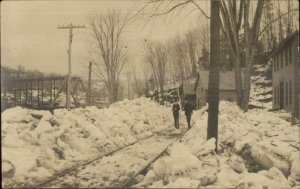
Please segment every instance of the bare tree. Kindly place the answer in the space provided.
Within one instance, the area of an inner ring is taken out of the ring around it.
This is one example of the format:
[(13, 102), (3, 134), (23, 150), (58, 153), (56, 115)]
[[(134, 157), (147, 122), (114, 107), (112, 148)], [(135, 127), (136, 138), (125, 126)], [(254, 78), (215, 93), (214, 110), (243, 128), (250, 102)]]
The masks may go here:
[(292, 31), (292, 23), (291, 12), (290, 12), (292, 9), (292, 5), (291, 0), (288, 0), (288, 6), (287, 4), (288, 8), (287, 25), (287, 34), (290, 34)]
[(190, 30), (185, 33), (185, 42), (187, 47), (187, 51), (189, 59), (189, 63), (191, 64), (191, 69), (192, 75), (196, 75), (197, 71), (196, 67), (198, 54), (200, 50), (199, 44), (200, 40), (198, 35), (197, 30)]
[[(266, 28), (266, 29), (261, 38), (265, 49), (269, 52), (275, 48), (277, 39), (276, 38), (276, 34), (275, 27), (273, 24)], [(265, 5), (263, 16), (263, 20), (262, 23), (264, 27), (271, 23), (274, 18), (274, 6), (272, 1), (270, 0), (266, 0)]]
[[(226, 37), (234, 58), (235, 81), (237, 94), (238, 104), (244, 111), (248, 111), (249, 104), (250, 86), (251, 68), (253, 63), (253, 59), (256, 52), (260, 28), (260, 24), (264, 5), (264, 0), (258, 0), (256, 3), (256, 7), (254, 17), (250, 26), (250, 0), (246, 0), (240, 1), (239, 11), (237, 11), (237, 4), (236, 0), (230, 0), (226, 1), (222, 0), (221, 3), (222, 32)], [(246, 67), (245, 72), (245, 76), (246, 77), (242, 78), (241, 69), (241, 50), (240, 37), (239, 33), (242, 25), (242, 19), (243, 21), (243, 31), (244, 37), (242, 42), (245, 49), (245, 63)], [(244, 81), (242, 84), (242, 80)]]
[(228, 8), (224, 1), (223, 0), (220, 7), (221, 9), (221, 15), (222, 33), (225, 35), (231, 51), (233, 55), (234, 59), (234, 60), (235, 82), (237, 94), (237, 102), (240, 107), (242, 103), (243, 89), (242, 91), (241, 66), (241, 50), (239, 40), (239, 33), (241, 28), (243, 13), (245, 0), (240, 2), (239, 10), (237, 10), (236, 3), (236, 1), (233, 2), (233, 4), (231, 0)]
[[(144, 85), (142, 81), (137, 77), (136, 69), (134, 67), (133, 69), (134, 85), (134, 90), (135, 92), (139, 97), (143, 95), (145, 91), (143, 88), (144, 88)], [(146, 76), (145, 76), (146, 78), (148, 77)]]
[(161, 95), (163, 95), (164, 89), (165, 80), (166, 74), (166, 67), (168, 59), (168, 54), (166, 46), (164, 44), (157, 42), (152, 42), (150, 41), (145, 44), (145, 55), (144, 53), (145, 62), (151, 66), (152, 71), (156, 84), (157, 85), (158, 85), (160, 89)]
[[(262, 36), (262, 38), (267, 35), (269, 29), (273, 27), (276, 28), (275, 37), (273, 38), (278, 39), (279, 39), (279, 41), (275, 40), (273, 41), (277, 43), (280, 41), (280, 36), (282, 38), (287, 35), (296, 30), (297, 28), (299, 16), (294, 16), (294, 14), (298, 14), (297, 15), (299, 14), (294, 12), (299, 12), (299, 8), (293, 8), (293, 1), (290, 1), (291, 5), (290, 8), (288, 7), (286, 12), (282, 13), (280, 12), (282, 11), (278, 11), (278, 6), (275, 13), (275, 10), (273, 13), (275, 18), (272, 19), (265, 23), (263, 29), (262, 28), (258, 36)], [(283, 21), (279, 21), (282, 19), (285, 21), (283, 23), (279, 23)], [(270, 0), (269, 0), (265, 3), (268, 4), (269, 4)], [(266, 6), (266, 9), (268, 9), (268, 6)], [(290, 33), (287, 33), (287, 31), (290, 31)], [(274, 4), (274, 8), (276, 5), (277, 4)], [(268, 12), (268, 10), (267, 10), (264, 12)], [(287, 23), (292, 22), (289, 24)], [(290, 29), (287, 28), (290, 27)], [(291, 15), (293, 16), (288, 16)]]
[(209, 47), (210, 40), (209, 25), (200, 25), (196, 32), (197, 32), (199, 39), (199, 43), (201, 47), (201, 49), (209, 49), (210, 45)]
[(143, 78), (145, 83), (143, 84), (145, 85), (144, 90), (145, 95), (148, 95), (149, 87), (149, 82), (148, 84), (149, 76), (148, 71), (144, 70), (143, 73)]
[(244, 79), (244, 93), (242, 107), (244, 111), (248, 111), (249, 105), (250, 89), (251, 87), (250, 82), (251, 74), (251, 70), (253, 63), (254, 55), (256, 54), (258, 38), (259, 37), (260, 25), (264, 4), (264, 0), (258, 0), (254, 17), (252, 22), (252, 26), (250, 26), (249, 22), (249, 14), (250, 0), (246, 0), (245, 4), (243, 5), (245, 6), (244, 11), (244, 29), (245, 51), (245, 61), (246, 67)]
[(180, 83), (182, 83), (189, 78), (196, 75), (197, 71), (198, 57), (200, 56), (201, 52), (201, 46), (205, 48), (206, 39), (201, 38), (201, 35), (199, 35), (200, 28), (195, 28), (197, 29), (193, 29), (189, 30), (181, 36), (178, 34), (173, 38), (169, 39), (169, 44), (170, 64), (171, 62), (170, 67), (172, 71), (172, 78), (175, 80), (178, 76), (180, 79)]
[(122, 41), (121, 37), (125, 27), (128, 22), (127, 17), (122, 17), (120, 13), (117, 13), (114, 9), (105, 14), (100, 14), (90, 15), (89, 19), (89, 23), (91, 28), (94, 46), (91, 57), (93, 62), (97, 69), (96, 73), (99, 78), (104, 82), (108, 90), (109, 94), (109, 99), (110, 103), (117, 101), (118, 95), (118, 91), (120, 83), (120, 74), (127, 60), (127, 48)]
[(170, 43), (170, 49), (169, 53), (170, 55), (171, 65), (174, 71), (175, 77), (179, 77), (179, 78), (181, 85), (184, 81), (186, 77), (187, 79), (189, 69), (187, 65), (188, 65), (187, 61), (186, 47), (182, 39), (178, 34), (174, 39), (171, 39)]
[[(283, 27), (282, 18), (280, 17), (278, 22), (279, 36), (279, 41), (280, 41), (284, 38), (284, 34)], [(278, 0), (277, 3), (277, 15), (281, 15), (281, 9), (280, 0)]]

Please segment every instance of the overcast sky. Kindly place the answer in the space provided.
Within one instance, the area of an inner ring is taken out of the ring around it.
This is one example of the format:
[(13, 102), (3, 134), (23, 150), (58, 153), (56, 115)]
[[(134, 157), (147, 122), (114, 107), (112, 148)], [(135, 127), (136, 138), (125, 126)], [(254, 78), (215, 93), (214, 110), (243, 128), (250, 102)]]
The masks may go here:
[[(10, 67), (15, 68), (19, 65), (23, 65), (26, 69), (37, 69), (43, 72), (54, 72), (62, 74), (67, 73), (67, 65), (68, 59), (67, 55), (69, 32), (68, 30), (57, 30), (58, 25), (66, 25), (70, 23), (88, 26), (87, 17), (90, 13), (103, 13), (110, 9), (115, 9), (124, 13), (133, 15), (145, 5), (145, 1), (118, 1), (114, 0), (106, 1), (101, 0), (95, 1), (1, 1), (1, 64)], [(146, 39), (155, 39), (163, 42), (178, 33), (182, 33), (191, 28), (195, 27), (199, 21), (200, 12), (192, 4), (185, 7), (177, 14), (170, 16), (161, 16), (150, 19), (148, 16), (137, 16), (134, 21), (126, 29), (124, 36), (124, 41), (128, 47), (130, 67), (133, 65), (141, 69), (142, 60), (141, 55), (142, 42)], [(72, 46), (72, 73), (86, 78), (88, 72), (87, 67), (89, 60), (89, 46), (87, 40), (89, 33), (88, 27), (87, 29), (75, 29)], [(198, 4), (206, 10), (209, 9), (209, 1), (199, 1)], [(148, 9), (143, 13), (147, 13)]]

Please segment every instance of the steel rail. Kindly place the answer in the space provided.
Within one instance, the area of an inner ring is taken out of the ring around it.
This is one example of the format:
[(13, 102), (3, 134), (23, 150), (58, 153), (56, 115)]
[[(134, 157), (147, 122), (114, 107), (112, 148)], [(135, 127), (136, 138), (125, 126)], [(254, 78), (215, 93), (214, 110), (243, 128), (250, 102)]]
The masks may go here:
[(126, 180), (121, 185), (116, 187), (117, 188), (130, 188), (131, 184), (132, 185), (134, 178), (138, 176), (139, 174), (145, 170), (155, 161), (176, 141), (179, 140), (185, 136), (185, 134), (190, 130), (187, 130), (184, 134), (176, 138), (163, 148), (163, 150), (162, 150), (154, 157), (149, 161), (148, 161), (146, 165), (137, 171), (133, 176)]
[[(155, 136), (160, 133), (168, 130), (168, 127), (167, 129), (163, 129), (158, 131), (152, 132), (154, 133), (142, 139), (133, 142), (120, 148), (111, 151), (100, 155), (100, 156), (91, 159), (81, 164), (73, 166), (69, 168), (63, 170), (44, 180), (43, 180), (36, 184), (32, 185), (23, 186), (19, 186), (19, 187), (26, 188), (41, 188), (49, 186), (50, 183), (74, 171), (92, 163), (102, 158), (113, 154), (114, 153), (122, 150), (133, 145)], [(126, 182), (121, 184), (121, 186), (116, 188), (123, 188), (129, 186), (137, 175), (144, 170), (149, 167), (150, 164), (160, 157), (160, 155), (164, 153), (168, 148), (171, 145), (176, 141), (183, 137), (186, 133), (187, 133), (188, 129), (184, 134), (178, 137), (177, 137), (161, 151), (153, 158), (147, 163), (147, 165), (142, 168), (133, 176), (128, 179), (130, 180), (126, 180)]]
[(108, 156), (125, 148), (133, 145), (139, 142), (143, 141), (152, 137), (156, 135), (154, 134), (151, 135), (146, 137), (140, 140), (135, 141), (129, 144), (117, 149), (111, 151), (101, 155), (97, 157), (87, 161), (82, 164), (76, 165), (66, 169), (58, 173), (57, 173), (53, 176), (42, 181), (35, 185), (27, 186), (24, 187), (26, 188), (41, 188), (45, 187), (50, 183), (56, 180), (60, 177), (61, 177), (78, 169), (85, 166), (90, 164), (106, 156)]

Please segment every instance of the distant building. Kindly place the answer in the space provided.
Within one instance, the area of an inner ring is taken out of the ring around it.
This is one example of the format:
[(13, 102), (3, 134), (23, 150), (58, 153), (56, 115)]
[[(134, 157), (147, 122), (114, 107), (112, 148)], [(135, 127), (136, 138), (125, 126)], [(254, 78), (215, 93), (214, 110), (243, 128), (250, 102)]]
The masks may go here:
[[(189, 100), (194, 104), (196, 109), (198, 109), (205, 105), (207, 102), (208, 93), (208, 89), (209, 71), (199, 71), (199, 81), (196, 80), (187, 82), (183, 84), (183, 94), (182, 94), (184, 98)], [(237, 101), (237, 97), (236, 93), (235, 82), (234, 72), (232, 71), (223, 71), (219, 73), (221, 74), (220, 75), (219, 100), (231, 101)]]
[(279, 46), (271, 53), (270, 57), (272, 61), (272, 76), (273, 98), (273, 109), (284, 109), (292, 113), (293, 117), (299, 119), (300, 115), (299, 114), (299, 105), (300, 99), (299, 101), (300, 95), (299, 96), (300, 88), (300, 73), (299, 50), (299, 33), (300, 32), (296, 31), (281, 42)]

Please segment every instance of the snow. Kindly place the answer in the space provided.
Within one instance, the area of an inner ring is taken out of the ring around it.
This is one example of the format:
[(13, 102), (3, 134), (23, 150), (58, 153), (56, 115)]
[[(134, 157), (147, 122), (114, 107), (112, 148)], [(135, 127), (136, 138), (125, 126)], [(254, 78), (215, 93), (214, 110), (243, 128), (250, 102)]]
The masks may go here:
[(173, 146), (170, 157), (159, 161), (154, 164), (154, 168), (153, 169), (157, 179), (162, 178), (164, 175), (169, 174), (174, 175), (181, 174), (192, 169), (197, 169), (202, 165), (201, 161), (193, 155), (192, 154), (187, 146), (181, 143), (174, 143)]
[(6, 162), (5, 161), (2, 165), (2, 171), (4, 172), (8, 172), (11, 168), (12, 170), (12, 168), (11, 164), (10, 164)]
[(249, 101), (251, 105), (256, 105), (254, 106), (262, 107), (267, 109), (271, 109), (272, 107), (272, 81), (271, 79), (267, 79), (266, 74), (271, 65), (269, 64), (265, 64), (261, 65), (254, 65), (254, 70), (259, 75), (251, 76), (251, 84), (250, 99)]
[(199, 180), (192, 180), (189, 178), (179, 178), (174, 182), (172, 182), (165, 186), (164, 188), (197, 188), (200, 182)]
[[(110, 156), (106, 156), (96, 161), (91, 164), (87, 165), (83, 168), (75, 171), (72, 176), (66, 175), (61, 178), (59, 182), (53, 185), (49, 185), (52, 187), (58, 188), (66, 186), (66, 185), (73, 188), (76, 187), (84, 188), (115, 187), (119, 188), (121, 186), (125, 183), (135, 174), (143, 167), (147, 165), (157, 154), (160, 151), (170, 144), (173, 138), (168, 138), (155, 135), (155, 136), (139, 142), (134, 145), (125, 148), (117, 152)], [(143, 180), (145, 177), (139, 174), (136, 180), (137, 182)], [(158, 147), (149, 149), (147, 147), (151, 144)]]
[[(207, 106), (194, 112), (192, 118), (195, 123), (191, 130), (188, 131), (180, 143), (173, 144), (170, 155), (162, 157), (154, 163), (153, 171), (156, 176), (154, 181), (149, 179), (138, 184), (135, 186), (143, 186), (153, 188), (165, 188), (179, 186), (186, 187), (197, 186), (212, 188), (230, 188), (242, 185), (252, 188), (288, 188), (295, 187), (300, 185), (300, 166), (299, 149), (294, 147), (299, 145), (299, 126), (294, 126), (285, 118), (290, 115), (283, 111), (279, 112), (270, 112), (265, 109), (253, 109), (245, 113), (233, 102), (220, 101), (218, 150), (221, 150), (218, 155), (213, 152), (215, 141), (214, 137), (206, 142), (207, 122)], [(263, 171), (253, 172), (247, 169), (250, 167), (244, 159), (244, 154), (246, 148), (250, 149), (252, 156), (257, 163), (261, 164)]]
[[(4, 185), (15, 186), (22, 183), (31, 184), (37, 180), (41, 180), (52, 175), (57, 171), (61, 171), (82, 162), (87, 161), (121, 147), (151, 135), (155, 132), (168, 128), (172, 122), (172, 119), (169, 108), (161, 106), (151, 100), (144, 98), (141, 98), (131, 101), (126, 100), (112, 104), (110, 108), (102, 109), (98, 109), (95, 107), (79, 108), (70, 110), (62, 109), (55, 109), (53, 115), (47, 111), (40, 111), (17, 107), (5, 110), (2, 114), (2, 144), (3, 160), (10, 161), (15, 168), (15, 173), (12, 178), (6, 178), (2, 181)], [(41, 119), (36, 118), (41, 116)]]
[[(245, 114), (235, 103), (222, 101), (219, 108), (218, 155), (214, 151), (216, 138), (207, 139), (207, 106), (195, 111), (192, 117), (193, 126), (180, 141), (175, 142), (168, 150), (169, 154), (161, 157), (154, 162), (145, 176), (140, 175), (135, 179), (137, 183), (134, 187), (161, 188), (232, 188), (237, 186), (247, 188), (299, 188), (300, 182), (299, 125), (292, 126), (290, 122), (291, 115), (284, 111), (270, 112), (271, 102), (264, 103), (264, 109), (251, 109)], [(11, 186), (15, 183), (23, 183), (30, 184), (50, 176), (57, 172), (99, 156), (151, 135), (174, 124), (170, 108), (159, 105), (145, 98), (141, 98), (130, 101), (126, 100), (112, 104), (109, 108), (99, 109), (95, 107), (79, 108), (71, 110), (59, 109), (55, 110), (53, 115), (46, 111), (38, 111), (17, 107), (2, 112), (2, 149), (3, 155), (2, 172), (7, 175), (2, 182), (7, 186)], [(117, 153), (112, 156), (102, 158), (99, 162), (84, 169), (77, 177), (67, 176), (62, 178), (65, 186), (80, 187), (108, 187), (120, 181), (125, 181), (156, 155), (158, 147), (163, 144), (167, 145), (170, 140), (160, 141), (154, 138), (152, 142), (126, 149), (126, 153)], [(270, 83), (262, 75), (252, 77), (251, 104), (261, 106), (261, 100), (271, 99), (271, 94), (262, 94), (271, 92)], [(256, 66), (256, 71), (263, 72), (267, 69), (267, 66)], [(169, 130), (170, 134), (181, 135), (181, 130)], [(35, 118), (33, 114), (41, 115), (41, 119)], [(253, 167), (253, 162), (260, 167)]]
[(151, 171), (147, 171), (149, 172), (147, 173), (142, 181), (142, 184), (147, 185), (148, 185), (154, 182), (155, 180), (155, 174), (153, 170), (149, 170)]

